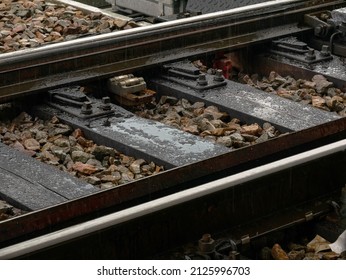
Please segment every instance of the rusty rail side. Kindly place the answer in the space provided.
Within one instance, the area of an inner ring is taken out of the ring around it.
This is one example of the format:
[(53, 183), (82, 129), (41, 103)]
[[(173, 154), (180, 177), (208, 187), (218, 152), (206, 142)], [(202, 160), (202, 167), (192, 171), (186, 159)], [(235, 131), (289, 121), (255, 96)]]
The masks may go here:
[[(244, 233), (249, 240), (272, 230), (310, 221), (331, 211), (328, 201), (336, 199), (346, 179), (346, 139), (339, 141), (253, 168), (179, 192), (143, 203), (123, 210), (105, 215), (44, 235), (8, 247), (0, 250), (0, 258), (4, 259), (21, 257), (39, 259), (138, 259), (149, 258), (153, 255), (198, 238), (203, 232), (220, 233), (225, 230), (233, 230), (239, 226), (250, 223), (250, 227)], [(238, 235), (237, 240), (242, 238)]]

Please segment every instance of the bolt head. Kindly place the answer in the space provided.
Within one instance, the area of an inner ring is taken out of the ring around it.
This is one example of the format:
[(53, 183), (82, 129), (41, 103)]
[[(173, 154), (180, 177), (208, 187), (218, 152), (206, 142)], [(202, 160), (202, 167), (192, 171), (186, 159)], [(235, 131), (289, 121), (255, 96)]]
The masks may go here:
[(214, 81), (219, 82), (223, 82), (224, 80), (223, 71), (220, 69), (218, 69), (215, 74), (214, 79)]
[(208, 82), (206, 78), (206, 75), (204, 74), (200, 74), (197, 80), (197, 84), (201, 86), (205, 86), (209, 83)]
[(329, 56), (330, 55), (329, 46), (327, 45), (323, 45), (320, 53), (321, 53), (322, 56)]
[(91, 101), (85, 101), (82, 106), (81, 111), (82, 114), (92, 114), (92, 105)]
[(208, 254), (209, 253), (213, 252), (215, 248), (215, 240), (211, 238), (211, 235), (209, 234), (204, 234), (200, 240), (199, 239), (198, 245), (200, 252)]
[(107, 97), (102, 97), (102, 102), (105, 104), (109, 104), (110, 102), (110, 97), (106, 96)]

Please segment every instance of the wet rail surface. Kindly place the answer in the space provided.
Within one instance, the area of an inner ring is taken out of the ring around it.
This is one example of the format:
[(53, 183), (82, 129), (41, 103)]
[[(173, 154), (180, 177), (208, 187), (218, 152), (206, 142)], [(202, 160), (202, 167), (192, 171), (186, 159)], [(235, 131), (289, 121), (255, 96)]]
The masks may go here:
[[(32, 106), (31, 111), (34, 115), (48, 119), (57, 116), (60, 120), (76, 129), (82, 129), (84, 134), (95, 143), (114, 147), (129, 154), (156, 161), (167, 169), (153, 176), (102, 191), (62, 173), (52, 174), (52, 170), (19, 153), (13, 153), (6, 147), (1, 145), (2, 154), (6, 159), (1, 169), (4, 175), (10, 178), (5, 197), (16, 203), (14, 191), (10, 187), (12, 179), (17, 184), (30, 184), (34, 188), (43, 188), (43, 193), (47, 191), (46, 185), (52, 184), (51, 193), (62, 198), (41, 206), (18, 204), (27, 210), (36, 210), (27, 214), (3, 222), (0, 252), (4, 258), (20, 257), (37, 258), (61, 258), (67, 251), (74, 258), (150, 258), (183, 242), (196, 239), (204, 232), (219, 232), (236, 226), (244, 221), (252, 221), (280, 210), (284, 207), (297, 211), (299, 217), (312, 213), (315, 218), (331, 210), (327, 201), (334, 200), (345, 183), (344, 144), (338, 141), (345, 139), (345, 119), (335, 114), (289, 101), (274, 95), (269, 95), (245, 85), (237, 84), (214, 75), (200, 73), (185, 60), (177, 64), (164, 64), (159, 75), (147, 79), (149, 87), (157, 92), (158, 97), (171, 96), (218, 107), (243, 123), (273, 124), (283, 135), (264, 142), (260, 141), (253, 145), (231, 150), (221, 145), (169, 126), (141, 118), (115, 104), (107, 104), (107, 110), (94, 118), (81, 114), (80, 110), (58, 105), (49, 100), (43, 105)], [(117, 216), (116, 220), (97, 228), (97, 238), (101, 236), (109, 238), (107, 252), (97, 252), (91, 257), (86, 249), (77, 253), (73, 248), (95, 239), (92, 227), (89, 232), (80, 233), (78, 224), (105, 215), (101, 219)], [(301, 164), (297, 162), (280, 171), (275, 172), (275, 161), (295, 155), (299, 157), (313, 149), (335, 143), (341, 144), (336, 149), (326, 146), (329, 151)], [(224, 188), (211, 191), (211, 196), (194, 195), (193, 191), (217, 180), (239, 175), (250, 176), (243, 182), (239, 181)], [(53, 180), (73, 180), (77, 185), (72, 196), (59, 193)], [(250, 172), (268, 163), (272, 171), (264, 172), (262, 177), (251, 180)], [(33, 169), (26, 174), (13, 176), (15, 170), (21, 170), (23, 161)], [(330, 75), (329, 78), (341, 88), (346, 83), (341, 75)], [(184, 197), (184, 192), (190, 192), (182, 203), (165, 203), (171, 197)], [(69, 234), (76, 230), (77, 243), (69, 243)], [(301, 73), (308, 76), (319, 71), (299, 68)], [(38, 248), (36, 242), (41, 243), (39, 235), (45, 234), (48, 241)], [(92, 103), (98, 103), (104, 109), (101, 98), (88, 96)], [(316, 202), (301, 211), (297, 205), (303, 205), (307, 200)], [(26, 241), (27, 250), (22, 251), (13, 245)], [(130, 69), (121, 67), (117, 70), (112, 69), (112, 75)], [(43, 178), (36, 170), (47, 170), (48, 175)], [(143, 218), (136, 212), (147, 205)], [(163, 212), (156, 212), (161, 206), (156, 209), (155, 202), (162, 203)], [(275, 199), (268, 202), (271, 193), (275, 193)], [(94, 75), (93, 79), (107, 76), (110, 72), (105, 75)], [(181, 232), (174, 232), (177, 227), (185, 230)], [(108, 237), (117, 233), (117, 240)], [(52, 95), (45, 91), (44, 99)], [(157, 240), (155, 244), (149, 244), (148, 240)], [(62, 241), (67, 241), (67, 245), (57, 245)], [(167, 56), (164, 60), (155, 60), (155, 63), (166, 61)], [(46, 180), (48, 176), (54, 176), (52, 180)], [(61, 246), (56, 250), (49, 247)], [(137, 242), (131, 245), (131, 238)], [(230, 224), (221, 217), (226, 217)], [(115, 246), (121, 250), (114, 251)], [(135, 248), (139, 243), (144, 245)]]

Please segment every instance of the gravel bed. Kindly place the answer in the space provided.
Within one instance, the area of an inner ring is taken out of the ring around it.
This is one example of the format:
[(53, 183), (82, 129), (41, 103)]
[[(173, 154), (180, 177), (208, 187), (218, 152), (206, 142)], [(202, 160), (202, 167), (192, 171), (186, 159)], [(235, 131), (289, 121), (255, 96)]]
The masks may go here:
[(102, 189), (106, 189), (130, 182), (144, 177), (156, 174), (164, 169), (153, 162), (147, 162), (143, 159), (137, 159), (119, 152), (113, 148), (95, 144), (92, 140), (86, 139), (80, 129), (73, 129), (69, 126), (60, 122), (58, 118), (54, 117), (50, 120), (46, 121), (33, 117), (23, 111), (17, 117), (10, 121), (0, 122), (0, 141), (35, 158), (40, 161), (54, 166)]
[(280, 76), (277, 72), (272, 71), (268, 77), (261, 77), (257, 74), (252, 75), (244, 74), (240, 74), (238, 78), (240, 82), (248, 84), (256, 88), (297, 102), (301, 102), (326, 111), (335, 112), (344, 118), (346, 115), (346, 93), (336, 87), (322, 75), (318, 74), (314, 76), (311, 80), (297, 79), (289, 76), (285, 77)]
[(207, 106), (202, 102), (198, 102), (192, 103), (185, 99), (179, 99), (169, 96), (162, 96), (159, 101), (155, 100), (151, 103), (135, 107), (131, 109), (136, 114), (141, 117), (158, 121), (170, 126), (175, 127), (189, 133), (200, 136), (213, 142), (221, 144), (232, 149), (243, 147), (262, 142), (281, 135), (281, 134), (274, 126), (267, 122), (262, 125), (256, 123), (250, 124), (242, 123), (239, 119), (230, 117), (226, 112), (222, 112), (215, 106)]
[[(229, 239), (213, 239), (210, 234), (204, 234), (198, 242), (191, 242), (158, 256), (159, 259), (188, 259), (197, 260), (201, 259), (206, 260), (267, 260), (346, 260), (346, 251), (339, 253), (334, 252), (329, 245), (332, 243), (317, 234), (308, 237), (303, 233), (295, 232), (296, 237), (291, 236), (291, 238), (281, 231), (268, 234), (262, 238), (254, 240), (248, 246), (240, 247), (240, 251), (233, 251), (235, 247)], [(208, 246), (203, 245), (206, 238)], [(204, 248), (209, 250), (206, 253)]]
[(280, 244), (276, 243), (271, 247), (263, 247), (260, 255), (260, 259), (265, 260), (272, 260), (270, 259), (279, 260), (346, 260), (346, 251), (339, 254), (332, 251), (329, 246), (330, 242), (329, 242), (320, 236), (316, 234), (315, 238), (307, 243), (298, 244), (296, 243), (290, 243), (283, 249)]
[[(327, 80), (322, 74), (315, 74), (311, 80), (299, 79), (289, 76), (284, 77), (274, 70), (270, 72), (269, 76), (261, 76), (258, 74), (250, 74), (242, 72), (243, 71), (238, 72), (235, 70), (230, 79), (234, 80), (241, 83), (246, 84), (266, 92), (286, 98), (296, 102), (300, 102), (327, 111), (334, 112), (343, 117), (346, 117), (346, 88), (342, 90), (335, 87), (333, 83)], [(200, 61), (191, 62), (203, 72), (215, 74), (215, 69), (209, 68)], [(235, 69), (242, 69), (242, 67), (237, 60), (237, 56), (232, 56), (232, 63), (234, 59), (234, 65)]]
[(0, 200), (0, 222), (10, 218), (12, 218), (23, 214), (27, 212), (24, 211), (14, 207), (7, 202), (3, 200)]
[(278, 243), (276, 243), (270, 247), (263, 247), (258, 254), (259, 255), (249, 257), (245, 255), (235, 255), (231, 251), (229, 256), (221, 254), (211, 254), (205, 255), (200, 253), (197, 246), (191, 244), (187, 245), (179, 251), (173, 252), (168, 256), (164, 256), (164, 259), (202, 259), (228, 259), (233, 260), (234, 258), (239, 259), (268, 260), (346, 260), (346, 250), (340, 254), (334, 252), (328, 247), (329, 242), (325, 240), (320, 236), (317, 235), (315, 238), (308, 243), (303, 243), (299, 244), (291, 242), (287, 246), (283, 247)]
[(115, 19), (105, 15), (100, 12), (92, 12), (88, 14), (74, 7), (63, 4), (58, 4), (42, 0), (3, 0), (0, 4), (0, 53), (4, 53), (11, 52), (23, 49), (32, 48), (51, 43), (55, 43), (75, 39), (82, 36), (93, 35), (112, 32), (114, 31), (132, 28), (138, 26), (135, 22), (119, 19)]

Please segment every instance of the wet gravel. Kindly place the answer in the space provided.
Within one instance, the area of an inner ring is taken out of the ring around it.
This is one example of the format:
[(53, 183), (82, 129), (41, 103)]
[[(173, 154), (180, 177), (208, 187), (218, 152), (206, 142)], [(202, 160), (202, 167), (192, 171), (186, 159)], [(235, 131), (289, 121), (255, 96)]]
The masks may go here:
[[(338, 253), (332, 251), (329, 245), (332, 243), (317, 234), (308, 238), (302, 233), (296, 233), (300, 236), (286, 242), (281, 241), (284, 234), (281, 232), (276, 232), (268, 235), (260, 240), (254, 240), (247, 246), (241, 246), (237, 248), (235, 241), (231, 239), (215, 239), (209, 234), (204, 234), (198, 242), (192, 242), (155, 257), (162, 259), (209, 260), (296, 260), (346, 260), (346, 251)], [(204, 245), (205, 236), (209, 236), (207, 242), (208, 246)], [(268, 242), (272, 244), (261, 245)], [(279, 239), (275, 242), (275, 236)], [(209, 249), (207, 253), (204, 249)]]
[(346, 92), (343, 91), (335, 87), (332, 82), (328, 81), (323, 75), (315, 74), (311, 80), (297, 79), (289, 76), (285, 77), (280, 76), (280, 74), (274, 71), (272, 71), (269, 76), (261, 77), (257, 74), (250, 75), (246, 74), (240, 74), (237, 80), (269, 93), (275, 94), (288, 99), (310, 105), (317, 108), (327, 111), (334, 112), (343, 117), (346, 117)]
[(60, 42), (75, 39), (79, 37), (100, 34), (137, 27), (136, 22), (120, 19), (116, 19), (106, 16), (99, 12), (92, 12), (88, 14), (71, 6), (61, 4), (57, 4), (42, 0), (3, 0), (0, 4), (0, 53), (6, 53), (29, 48), (33, 48), (47, 44)]
[(305, 242), (299, 243), (300, 244), (292, 242), (282, 247), (279, 243), (275, 243), (272, 247), (263, 247), (260, 253), (259, 258), (263, 260), (321, 260), (346, 260), (346, 251), (340, 254), (333, 252), (329, 246), (330, 242), (317, 234), (312, 240), (305, 240)]
[(102, 189), (107, 189), (155, 174), (163, 170), (162, 166), (157, 165), (153, 162), (148, 162), (143, 159), (137, 159), (119, 152), (113, 148), (95, 144), (92, 140), (86, 139), (80, 129), (73, 129), (69, 126), (60, 122), (56, 116), (46, 121), (33, 117), (23, 111), (15, 119), (8, 121), (0, 121), (0, 141), (44, 163), (55, 166), (59, 169), (69, 173), (85, 181)]
[[(252, 74), (246, 73), (242, 70), (238, 71), (234, 69), (242, 69), (241, 62), (238, 66), (237, 56), (232, 56), (231, 58), (234, 68), (229, 78), (239, 83), (247, 84), (260, 90), (286, 98), (296, 102), (300, 102), (323, 110), (336, 113), (342, 117), (346, 117), (346, 88), (342, 89), (338, 88), (324, 76), (320, 74), (314, 75), (311, 80), (296, 78), (289, 76), (284, 77), (274, 70), (267, 76), (262, 76), (256, 73)], [(191, 62), (201, 71), (211, 74), (215, 74), (215, 69), (207, 67), (204, 63), (199, 60)]]
[(12, 218), (23, 214), (27, 212), (24, 211), (14, 207), (7, 202), (3, 200), (0, 200), (0, 222), (10, 218)]
[(215, 106), (206, 106), (204, 102), (198, 102), (192, 103), (185, 99), (180, 99), (170, 96), (162, 96), (159, 100), (155, 100), (151, 103), (134, 107), (131, 110), (139, 116), (145, 118), (161, 122), (165, 124), (182, 130), (189, 133), (200, 136), (213, 142), (221, 144), (231, 149), (235, 149), (266, 141), (277, 136), (282, 135), (274, 126), (267, 122), (262, 125), (255, 123), (247, 124), (236, 118), (232, 118), (228, 113), (222, 112)]

